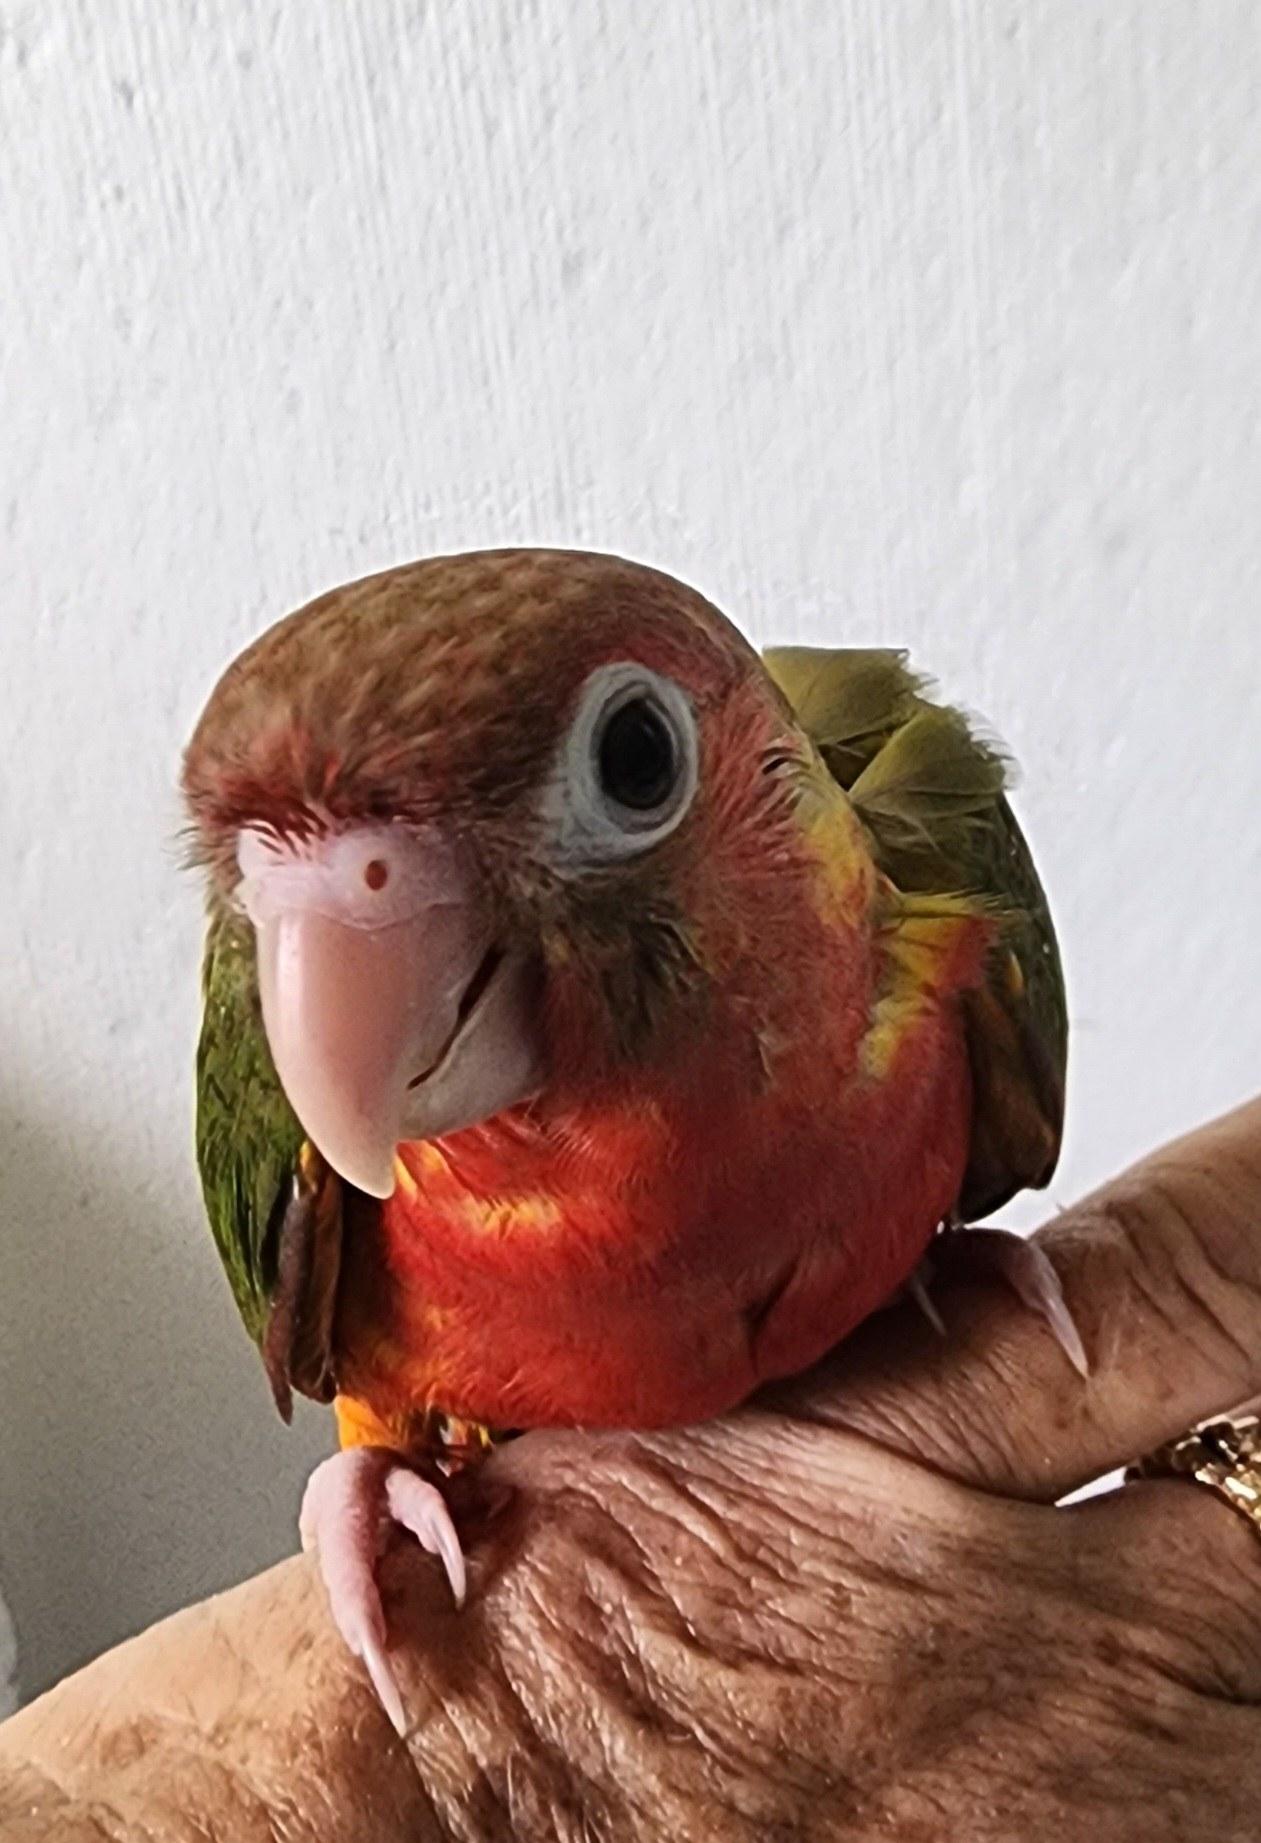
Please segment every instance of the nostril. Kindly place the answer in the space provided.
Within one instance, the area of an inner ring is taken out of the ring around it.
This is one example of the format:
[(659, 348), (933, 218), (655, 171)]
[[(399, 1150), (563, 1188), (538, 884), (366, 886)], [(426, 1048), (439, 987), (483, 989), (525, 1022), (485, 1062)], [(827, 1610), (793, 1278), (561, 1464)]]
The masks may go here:
[(378, 892), (384, 888), (389, 880), (389, 869), (387, 864), (379, 858), (374, 858), (367, 863), (363, 872), (363, 879), (368, 888), (374, 892)]

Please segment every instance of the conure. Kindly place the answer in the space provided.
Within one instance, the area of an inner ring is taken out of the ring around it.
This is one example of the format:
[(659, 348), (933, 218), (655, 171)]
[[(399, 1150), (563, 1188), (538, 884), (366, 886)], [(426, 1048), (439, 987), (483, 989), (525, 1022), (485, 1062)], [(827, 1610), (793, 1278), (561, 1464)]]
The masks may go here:
[[(956, 711), (933, 702), (899, 651), (783, 648), (760, 657), (706, 599), (660, 572), (611, 557), (552, 550), (505, 550), (429, 559), (335, 589), (271, 628), (226, 669), (188, 745), (182, 784), (209, 899), (196, 1139), (208, 1217), (237, 1302), (287, 1416), (293, 1388), (334, 1405), (342, 1450), (315, 1472), (302, 1507), (339, 1626), (401, 1724), (374, 1570), (380, 1527), (401, 1522), (442, 1555), (459, 1598), (464, 1566), (439, 1481), (498, 1432), (545, 1426), (663, 1426), (721, 1414), (763, 1382), (809, 1365), (913, 1278), (938, 1228), (989, 1214), (1022, 1187), (1047, 1183), (1061, 1142), (1067, 1024), (1060, 962), (1046, 899), (1004, 792), (1005, 761)], [(1002, 1258), (1080, 1367), (1083, 1356), (1048, 1264), (1017, 1241)]]

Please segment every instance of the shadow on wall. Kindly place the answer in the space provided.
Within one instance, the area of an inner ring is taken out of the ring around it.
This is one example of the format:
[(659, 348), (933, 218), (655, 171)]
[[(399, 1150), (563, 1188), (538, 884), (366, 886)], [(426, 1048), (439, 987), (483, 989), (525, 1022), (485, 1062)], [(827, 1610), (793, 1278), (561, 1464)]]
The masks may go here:
[[(0, 1586), (17, 1630), (21, 1691), (30, 1697), (117, 1640), (195, 1597), (214, 1591), (293, 1550), (300, 1481), (332, 1438), (328, 1414), (309, 1410), (287, 1432), (275, 1417), (259, 1365), (237, 1323), (200, 1215), (186, 1147), (174, 1148), (168, 1175), (123, 1170), (85, 1131), (33, 1111), (10, 1087), (0, 1100)], [(138, 1481), (158, 1477), (163, 1488), (150, 1495)], [(0, 1696), (4, 1678), (4, 1632), (0, 1628)]]
[(16, 1639), (5, 1603), (0, 1599), (0, 1720), (14, 1711), (17, 1705), (17, 1672)]

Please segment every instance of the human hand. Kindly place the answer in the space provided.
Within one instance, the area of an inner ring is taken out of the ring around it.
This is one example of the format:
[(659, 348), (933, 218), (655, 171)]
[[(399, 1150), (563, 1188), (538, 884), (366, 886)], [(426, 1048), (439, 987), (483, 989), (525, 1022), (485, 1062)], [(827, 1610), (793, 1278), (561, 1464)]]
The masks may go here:
[(454, 1614), (430, 1559), (399, 1545), (381, 1575), (412, 1734), (401, 1744), (327, 1619), (312, 1569), (299, 1559), (163, 1624), (94, 1664), (0, 1729), (0, 1832), (8, 1843), (285, 1837), (291, 1843), (533, 1838), (1059, 1839), (1070, 1825), (1093, 1841), (1255, 1838), (1261, 1801), (1261, 1545), (1247, 1523), (1204, 1489), (1149, 1481), (1065, 1510), (1052, 1507), (1065, 1491), (1261, 1390), (1261, 1101), (1167, 1148), (1043, 1232), (1093, 1363), (1083, 1385), (1040, 1323), (993, 1284), (948, 1273), (934, 1295), (951, 1333), (943, 1344), (909, 1307), (879, 1315), (824, 1365), (722, 1422), (660, 1435), (532, 1435), (505, 1449), (467, 1486), (459, 1512), (470, 1550), (471, 1604)]

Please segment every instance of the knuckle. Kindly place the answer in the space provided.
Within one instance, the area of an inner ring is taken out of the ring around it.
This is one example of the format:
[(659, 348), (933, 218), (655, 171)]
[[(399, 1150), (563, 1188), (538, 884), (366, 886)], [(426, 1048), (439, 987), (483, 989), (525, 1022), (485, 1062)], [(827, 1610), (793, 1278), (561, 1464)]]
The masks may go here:
[(1098, 1202), (1098, 1228), (1121, 1245), (1127, 1278), (1149, 1316), (1187, 1343), (1188, 1351), (1220, 1373), (1223, 1381), (1246, 1391), (1257, 1371), (1261, 1348), (1261, 1235), (1245, 1229), (1211, 1180), (1189, 1185), (1181, 1176), (1156, 1169), (1137, 1181), (1116, 1186)]
[(1117, 1662), (1128, 1660), (1132, 1674), (1145, 1672), (1187, 1691), (1229, 1702), (1261, 1703), (1261, 1539), (1243, 1516), (1208, 1488), (1185, 1479), (1157, 1479), (1130, 1483), (1081, 1521), (1095, 1526), (1096, 1540), (1087, 1547), (1102, 1599), (1124, 1640)]

